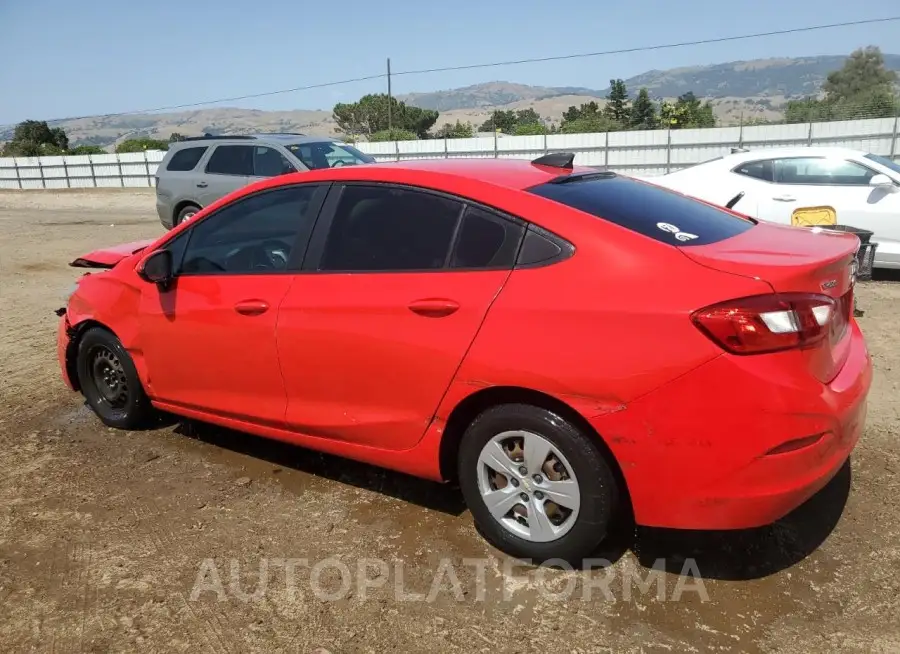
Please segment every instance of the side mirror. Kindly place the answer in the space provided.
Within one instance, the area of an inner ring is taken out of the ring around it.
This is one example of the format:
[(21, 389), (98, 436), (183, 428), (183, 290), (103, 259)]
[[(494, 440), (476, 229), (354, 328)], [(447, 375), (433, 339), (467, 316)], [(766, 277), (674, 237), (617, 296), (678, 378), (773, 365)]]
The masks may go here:
[(171, 283), (174, 277), (173, 262), (172, 253), (168, 250), (164, 249), (153, 252), (142, 261), (138, 268), (138, 275), (144, 280), (151, 283), (155, 283), (162, 290), (167, 289)]
[(869, 184), (871, 186), (881, 188), (889, 187), (893, 187), (894, 183), (891, 178), (884, 174), (876, 174), (870, 179)]

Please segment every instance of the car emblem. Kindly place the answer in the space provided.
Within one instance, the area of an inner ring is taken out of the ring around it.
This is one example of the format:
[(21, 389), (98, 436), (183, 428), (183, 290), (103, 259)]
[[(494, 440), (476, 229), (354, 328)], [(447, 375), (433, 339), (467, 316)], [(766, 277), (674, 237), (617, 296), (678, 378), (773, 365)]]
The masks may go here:
[(838, 280), (834, 279), (833, 280), (829, 280), (821, 284), (821, 289), (826, 290), (833, 288), (838, 285)]

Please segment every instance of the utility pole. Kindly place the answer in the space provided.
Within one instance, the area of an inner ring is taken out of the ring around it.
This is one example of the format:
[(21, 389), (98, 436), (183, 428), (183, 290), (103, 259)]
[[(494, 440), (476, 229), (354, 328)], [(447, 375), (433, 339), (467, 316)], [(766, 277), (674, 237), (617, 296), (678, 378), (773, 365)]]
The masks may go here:
[(387, 113), (388, 131), (392, 132), (392, 101), (391, 78), (391, 69), (390, 58), (387, 58), (387, 81), (388, 103)]

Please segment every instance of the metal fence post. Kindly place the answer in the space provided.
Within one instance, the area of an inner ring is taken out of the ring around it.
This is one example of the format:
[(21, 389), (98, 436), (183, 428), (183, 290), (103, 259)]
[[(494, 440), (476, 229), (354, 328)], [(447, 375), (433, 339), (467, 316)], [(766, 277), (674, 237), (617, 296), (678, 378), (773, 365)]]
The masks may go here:
[(121, 185), (121, 187), (125, 188), (124, 180), (124, 176), (123, 172), (122, 165), (119, 154), (117, 152), (116, 158), (118, 173)]
[(94, 155), (88, 155), (89, 159), (89, 163), (90, 173), (93, 188), (97, 188), (97, 185), (94, 166), (92, 157)]
[(394, 140), (395, 152), (395, 160), (399, 162), (400, 160), (399, 141)]
[(667, 131), (666, 166), (666, 174), (670, 173), (671, 155), (671, 128), (668, 128)]
[(605, 132), (604, 153), (604, 167), (608, 169), (609, 163), (609, 131)]
[(446, 136), (444, 138), (444, 159), (449, 158), (448, 145), (448, 140)]
[(743, 129), (744, 125), (743, 118), (744, 114), (741, 111), (740, 118), (739, 141), (738, 145), (739, 149), (743, 149)]
[(494, 134), (494, 158), (498, 158), (498, 134), (496, 129), (495, 127)]
[(545, 155), (548, 153), (548, 136), (546, 132), (543, 135), (543, 151)]
[(144, 154), (144, 159), (146, 175), (147, 179), (148, 187), (152, 187), (151, 180), (150, 170), (149, 165), (149, 160), (147, 155), (147, 151), (145, 149)]
[(63, 166), (66, 183), (67, 188), (71, 188), (71, 181), (69, 177), (69, 174), (67, 164), (65, 157), (64, 155), (63, 158)]
[(898, 123), (900, 123), (900, 109), (898, 109), (898, 115), (895, 115), (890, 153), (890, 157), (892, 161), (897, 152), (898, 128)]
[(808, 138), (808, 144), (807, 142), (808, 147), (811, 147), (813, 142), (813, 123), (811, 122), (809, 123)]
[(20, 174), (19, 167), (18, 159), (14, 157), (14, 167), (16, 174), (16, 178), (18, 185), (18, 189), (23, 189), (22, 179)]
[(37, 157), (38, 165), (42, 187), (42, 188), (46, 189), (46, 181), (44, 177), (44, 172), (42, 162), (40, 157)]

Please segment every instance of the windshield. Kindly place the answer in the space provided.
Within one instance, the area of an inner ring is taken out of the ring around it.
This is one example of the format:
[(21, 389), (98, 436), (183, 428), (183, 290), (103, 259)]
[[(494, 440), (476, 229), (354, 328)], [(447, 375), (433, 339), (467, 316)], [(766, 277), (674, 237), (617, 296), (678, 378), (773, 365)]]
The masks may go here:
[(349, 145), (338, 142), (323, 141), (320, 142), (293, 144), (287, 146), (288, 150), (309, 169), (319, 169), (376, 162), (373, 156), (368, 155)]
[(881, 156), (872, 154), (866, 154), (865, 158), (869, 159), (891, 170), (896, 173), (900, 174), (900, 164), (886, 157)]

